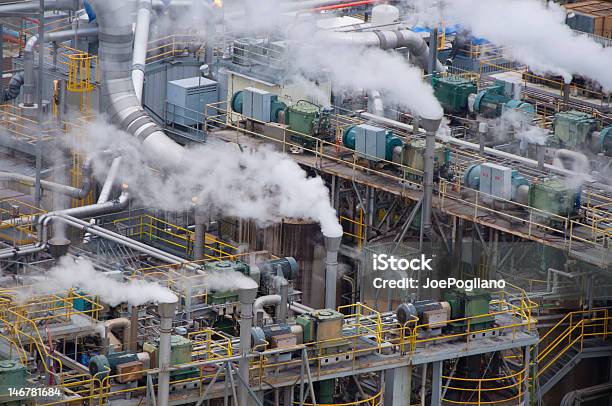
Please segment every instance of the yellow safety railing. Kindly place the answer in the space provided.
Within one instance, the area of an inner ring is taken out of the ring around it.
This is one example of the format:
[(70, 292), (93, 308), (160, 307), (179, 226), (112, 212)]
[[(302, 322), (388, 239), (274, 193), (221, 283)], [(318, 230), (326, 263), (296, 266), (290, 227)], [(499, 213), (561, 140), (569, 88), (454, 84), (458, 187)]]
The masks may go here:
[(528, 374), (528, 365), (521, 370), (508, 375), (491, 378), (466, 378), (451, 376), (442, 376), (443, 387), (445, 394), (443, 401), (450, 404), (465, 405), (479, 405), (510, 404), (507, 402), (518, 405), (522, 404), (525, 394), (525, 390)]
[[(330, 404), (316, 402), (318, 406), (379, 406), (383, 405), (384, 401), (384, 390), (380, 390), (379, 392), (372, 396), (365, 399), (353, 402), (345, 403), (338, 403)], [(305, 402), (302, 404), (305, 406), (313, 406), (313, 404)], [(292, 402), (297, 406), (300, 402)]]
[(192, 340), (194, 348), (192, 355), (197, 359), (221, 359), (234, 356), (231, 341), (231, 339), (211, 329), (205, 329), (198, 331), (189, 333), (188, 338)]
[(543, 335), (540, 339), (540, 343), (546, 343), (550, 341), (544, 348), (540, 350), (537, 356), (538, 370), (538, 378), (558, 360), (571, 349), (577, 347), (582, 351), (585, 338), (595, 337), (599, 337), (605, 340), (608, 337), (612, 315), (609, 308), (602, 308), (588, 311), (577, 311), (568, 313), (554, 326)]
[[(147, 239), (151, 241), (158, 241), (171, 246), (188, 254), (192, 253), (195, 240), (194, 235), (194, 231), (176, 225), (147, 214), (143, 214), (137, 216), (118, 219), (112, 222), (116, 225), (123, 225), (127, 230), (127, 236), (140, 239)], [(238, 248), (232, 245), (215, 238), (206, 233), (204, 248), (213, 254), (204, 254), (207, 259), (218, 259), (222, 257), (232, 260), (238, 252)]]
[(149, 63), (166, 59), (185, 54), (186, 49), (190, 48), (194, 44), (202, 44), (202, 39), (195, 35), (183, 34), (174, 34), (150, 41), (147, 48), (147, 54), (146, 63)]
[(358, 220), (354, 220), (345, 216), (340, 216), (339, 218), (341, 225), (345, 222), (349, 223), (348, 229), (352, 229), (356, 230), (356, 233), (347, 231), (347, 227), (343, 227), (344, 230), (343, 235), (355, 238), (357, 243), (358, 247), (361, 248), (366, 238), (366, 234), (367, 226), (364, 222), (364, 212), (362, 208), (359, 208), (359, 216)]
[(350, 328), (354, 328), (357, 334), (364, 332), (375, 336), (380, 351), (383, 338), (383, 326), (381, 314), (377, 311), (366, 305), (358, 302), (359, 303), (346, 305), (338, 307), (338, 311), (344, 314), (344, 318), (348, 320), (344, 327)]
[(28, 244), (34, 242), (37, 237), (37, 231), (35, 223), (33, 219), (41, 215), (46, 213), (46, 211), (24, 202), (16, 199), (5, 199), (0, 204), (0, 238), (6, 241), (20, 245)]

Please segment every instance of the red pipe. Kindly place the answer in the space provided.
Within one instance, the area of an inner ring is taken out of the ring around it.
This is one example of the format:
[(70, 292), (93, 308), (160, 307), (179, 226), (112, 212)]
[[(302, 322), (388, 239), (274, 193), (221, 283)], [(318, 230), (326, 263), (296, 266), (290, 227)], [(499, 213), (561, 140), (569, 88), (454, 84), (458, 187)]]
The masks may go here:
[(308, 11), (313, 12), (331, 10), (341, 9), (346, 8), (360, 6), (379, 2), (382, 0), (360, 0), (362, 1), (357, 1), (353, 2), (334, 5), (325, 6), (314, 8), (306, 11)]

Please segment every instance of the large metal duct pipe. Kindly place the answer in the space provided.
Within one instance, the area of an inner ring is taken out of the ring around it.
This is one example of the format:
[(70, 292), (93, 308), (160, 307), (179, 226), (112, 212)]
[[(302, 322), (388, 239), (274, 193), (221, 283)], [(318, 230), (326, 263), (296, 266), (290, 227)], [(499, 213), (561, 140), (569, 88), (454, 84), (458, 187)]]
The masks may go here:
[(167, 303), (159, 303), (158, 308), (160, 319), (159, 359), (158, 394), (157, 401), (160, 406), (168, 406), (169, 396), (170, 372), (169, 372), (171, 357), (171, 337), (173, 320), (177, 306), (177, 301)]
[(244, 384), (240, 384), (238, 392), (238, 406), (248, 406), (249, 389), (244, 385), (249, 385), (249, 360), (247, 357), (251, 350), (251, 333), (252, 327), (254, 302), (257, 295), (258, 288), (251, 288), (249, 289), (241, 289), (239, 292), (239, 300), (241, 305), (240, 316), (240, 353), (241, 357), (239, 363), (239, 374)]
[[(349, 32), (331, 31), (320, 31), (315, 34), (315, 39), (322, 42), (330, 45), (343, 46), (361, 46), (378, 47), (383, 50), (402, 48), (408, 48), (412, 62), (427, 72), (430, 59), (430, 53), (429, 48), (425, 40), (419, 34), (405, 29), (397, 31), (385, 30), (377, 31), (353, 31)], [(436, 61), (436, 72), (443, 72), (447, 69), (438, 61)]]
[[(3, 16), (21, 13), (29, 13), (38, 12), (40, 7), (40, 2), (38, 0), (34, 1), (0, 5), (0, 15)], [(79, 0), (45, 0), (45, 10), (71, 10), (75, 11), (80, 9)]]
[(431, 218), (432, 206), (434, 165), (435, 139), (436, 134), (441, 122), (441, 118), (433, 119), (421, 117), (421, 126), (426, 130), (426, 144), (424, 160), (424, 193), (422, 209), (422, 219), (421, 221), (422, 235), (429, 235), (432, 223)]
[[(34, 35), (28, 39), (24, 48), (24, 82), (23, 86), (24, 90), (24, 105), (30, 107), (35, 104), (34, 97), (34, 51), (39, 42), (38, 36)], [(80, 28), (45, 33), (44, 38), (44, 42), (61, 42), (80, 36), (95, 35), (99, 32), (97, 27), (86, 27)]]
[(138, 101), (142, 104), (142, 98), (145, 75), (145, 67), (150, 25), (152, 4), (151, 0), (139, 0), (138, 7), (135, 31), (134, 42), (135, 45), (132, 60), (132, 70), (131, 74), (135, 92)]
[(325, 307), (329, 309), (335, 309), (336, 307), (337, 286), (338, 272), (338, 252), (340, 248), (342, 236), (336, 237), (324, 236), (324, 243), (326, 251), (325, 270)]
[(276, 276), (274, 279), (274, 284), (276, 289), (279, 294), (281, 299), (279, 304), (276, 308), (276, 313), (277, 323), (286, 323), (288, 315), (288, 309), (289, 287), (289, 283), (284, 277), (280, 276)]
[(145, 148), (153, 157), (164, 162), (178, 163), (183, 155), (183, 148), (170, 139), (163, 131), (143, 109), (136, 95), (131, 77), (132, 61), (132, 49), (146, 48), (147, 44), (141, 42), (133, 44), (132, 22), (133, 8), (135, 3), (123, 0), (93, 0), (91, 4), (95, 11), (99, 27), (99, 52), (101, 76), (103, 94), (107, 99), (106, 111), (112, 123), (142, 141)]
[(271, 319), (271, 318), (264, 309), (265, 306), (279, 306), (282, 299), (280, 295), (276, 294), (268, 295), (258, 297), (254, 302), (252, 311), (255, 317), (258, 318), (258, 316), (261, 312), (263, 319)]

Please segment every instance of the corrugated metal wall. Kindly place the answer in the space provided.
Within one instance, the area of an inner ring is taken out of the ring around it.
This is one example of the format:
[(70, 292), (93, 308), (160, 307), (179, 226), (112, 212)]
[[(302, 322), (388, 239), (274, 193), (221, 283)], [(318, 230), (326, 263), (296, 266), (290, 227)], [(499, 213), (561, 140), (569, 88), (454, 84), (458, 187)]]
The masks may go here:
[(171, 60), (151, 63), (146, 65), (145, 83), (143, 96), (145, 105), (149, 111), (153, 112), (159, 119), (163, 119), (167, 97), (167, 82), (185, 78), (199, 76), (199, 69), (201, 62), (193, 60)]

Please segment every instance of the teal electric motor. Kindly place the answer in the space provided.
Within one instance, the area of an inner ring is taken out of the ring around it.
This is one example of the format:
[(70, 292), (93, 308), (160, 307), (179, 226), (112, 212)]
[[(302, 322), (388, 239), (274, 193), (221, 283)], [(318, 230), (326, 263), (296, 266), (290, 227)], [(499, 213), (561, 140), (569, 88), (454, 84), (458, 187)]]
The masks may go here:
[[(399, 137), (395, 136), (391, 130), (386, 130), (385, 139), (384, 156), (376, 156), (379, 158), (389, 161), (393, 161), (393, 152), (396, 147), (403, 147), (403, 141)], [(358, 126), (351, 126), (345, 130), (343, 136), (342, 140), (344, 146), (352, 150), (356, 150), (356, 141)], [(382, 151), (380, 155), (383, 155)]]

